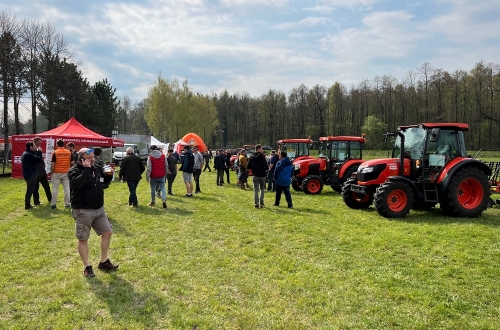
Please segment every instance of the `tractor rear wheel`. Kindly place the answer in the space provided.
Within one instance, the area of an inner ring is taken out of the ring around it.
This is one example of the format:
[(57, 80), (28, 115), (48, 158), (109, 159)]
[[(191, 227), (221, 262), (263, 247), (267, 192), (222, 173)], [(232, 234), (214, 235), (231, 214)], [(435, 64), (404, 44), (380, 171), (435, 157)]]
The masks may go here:
[(390, 181), (382, 184), (377, 190), (374, 197), (374, 204), (379, 214), (387, 218), (397, 218), (404, 217), (409, 213), (414, 201), (414, 195), (411, 187), (407, 183), (400, 181)]
[(447, 215), (457, 217), (475, 217), (481, 215), (483, 211), (487, 209), (490, 197), (490, 190), (488, 178), (482, 171), (475, 167), (469, 167), (458, 170), (451, 179), (440, 206)]
[(291, 184), (293, 189), (295, 190), (293, 191), (301, 191), (302, 189), (300, 184), (296, 179), (292, 179), (292, 180)]
[(319, 194), (323, 188), (323, 184), (321, 178), (318, 176), (312, 175), (305, 178), (302, 184), (302, 190), (307, 194)]
[(345, 204), (349, 207), (353, 209), (366, 209), (372, 204), (373, 200), (373, 195), (369, 194), (362, 194), (356, 193), (351, 191), (351, 185), (358, 183), (357, 179), (348, 179), (344, 184), (342, 188), (342, 196)]

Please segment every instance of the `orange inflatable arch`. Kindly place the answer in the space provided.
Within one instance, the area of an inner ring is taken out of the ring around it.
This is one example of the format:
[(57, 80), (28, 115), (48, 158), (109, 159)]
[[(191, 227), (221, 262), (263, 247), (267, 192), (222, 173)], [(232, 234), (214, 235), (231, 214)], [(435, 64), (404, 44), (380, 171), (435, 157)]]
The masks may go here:
[(204, 142), (197, 134), (193, 133), (187, 133), (182, 139), (184, 142), (192, 146), (197, 145), (200, 152), (203, 152), (208, 150)]

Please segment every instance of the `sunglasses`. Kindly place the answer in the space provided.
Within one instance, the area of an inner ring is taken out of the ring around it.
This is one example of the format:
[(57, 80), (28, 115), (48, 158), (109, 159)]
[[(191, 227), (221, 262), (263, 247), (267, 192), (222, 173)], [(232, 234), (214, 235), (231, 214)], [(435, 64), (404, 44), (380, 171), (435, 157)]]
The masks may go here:
[(80, 155), (83, 156), (85, 154), (89, 155), (94, 152), (94, 149), (88, 149), (83, 153)]

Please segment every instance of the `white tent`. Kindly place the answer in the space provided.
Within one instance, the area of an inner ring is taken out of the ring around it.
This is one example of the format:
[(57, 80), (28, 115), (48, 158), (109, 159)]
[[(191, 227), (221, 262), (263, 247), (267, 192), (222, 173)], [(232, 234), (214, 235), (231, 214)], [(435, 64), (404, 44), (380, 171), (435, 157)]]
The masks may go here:
[(150, 145), (155, 145), (159, 148), (162, 148), (165, 154), (167, 152), (169, 145), (169, 143), (165, 143), (161, 142), (153, 136), (151, 136), (151, 141)]

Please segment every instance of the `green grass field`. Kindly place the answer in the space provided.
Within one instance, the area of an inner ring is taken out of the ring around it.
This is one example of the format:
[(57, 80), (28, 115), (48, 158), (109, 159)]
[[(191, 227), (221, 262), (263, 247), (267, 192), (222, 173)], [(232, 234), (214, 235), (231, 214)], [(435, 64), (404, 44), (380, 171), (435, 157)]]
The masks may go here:
[(405, 219), (391, 220), (380, 217), (374, 209), (352, 210), (345, 206), (340, 195), (326, 187), (319, 196), (293, 192), (294, 209), (271, 206), (274, 196), (267, 192), (265, 209), (253, 209), (253, 192), (238, 190), (233, 184), (220, 187), (215, 184), (215, 173), (203, 172), (201, 179), (202, 194), (184, 198), (185, 189), (179, 175), (174, 186), (174, 196), (168, 198), (168, 209), (146, 207), (149, 200), (149, 185), (143, 180), (138, 187), (139, 209), (128, 208), (128, 185), (116, 181), (106, 191), (105, 206), (114, 228), (110, 258), (121, 266), (116, 273), (108, 274), (97, 270), (99, 255), (99, 239), (92, 232), (89, 244), (96, 277), (88, 280), (82, 276), (83, 266), (76, 250), (74, 223), (69, 211), (62, 208), (62, 187), (58, 210), (53, 210), (47, 205), (25, 212), (23, 202), (25, 186), (23, 179), (0, 178), (0, 329), (371, 329), (499, 329), (500, 297), (497, 290), (500, 279), (500, 206), (489, 209), (479, 218), (461, 219), (445, 217), (438, 208), (427, 212), (412, 211)]

